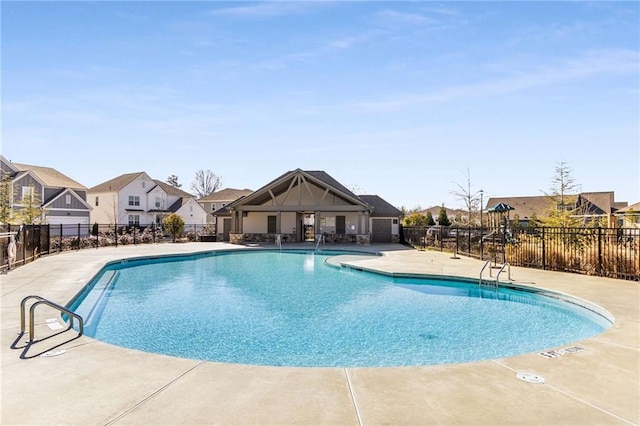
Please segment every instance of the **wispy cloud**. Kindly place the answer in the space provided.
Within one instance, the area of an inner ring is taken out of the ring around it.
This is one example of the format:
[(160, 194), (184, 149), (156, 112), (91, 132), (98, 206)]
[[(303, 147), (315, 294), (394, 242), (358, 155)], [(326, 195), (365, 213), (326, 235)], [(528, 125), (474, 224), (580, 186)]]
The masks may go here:
[(362, 111), (377, 112), (387, 112), (399, 110), (420, 104), (446, 102), (467, 98), (476, 98), (503, 95), (555, 84), (584, 79), (600, 75), (613, 74), (628, 74), (640, 72), (640, 54), (636, 51), (624, 49), (590, 51), (579, 57), (571, 59), (544, 67), (532, 68), (525, 70), (512, 69), (509, 76), (499, 79), (491, 80), (474, 84), (451, 87), (431, 92), (421, 93), (402, 94), (384, 99), (360, 102), (351, 105)]
[(243, 6), (237, 6), (215, 9), (208, 12), (208, 15), (241, 18), (269, 18), (308, 13), (316, 10), (321, 7), (325, 7), (330, 3), (324, 2), (313, 2), (299, 1), (293, 2), (285, 1), (273, 1), (271, 2), (261, 3)]

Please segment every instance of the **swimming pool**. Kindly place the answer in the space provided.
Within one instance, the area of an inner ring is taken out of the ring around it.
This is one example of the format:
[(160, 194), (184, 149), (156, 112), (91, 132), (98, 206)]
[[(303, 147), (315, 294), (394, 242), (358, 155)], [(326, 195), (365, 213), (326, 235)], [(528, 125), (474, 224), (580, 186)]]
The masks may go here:
[(515, 355), (559, 346), (597, 335), (611, 326), (611, 322), (595, 312), (557, 298), (511, 288), (479, 289), (477, 282), (416, 278), (394, 278), (378, 274), (330, 266), (324, 261), (340, 252), (324, 252), (251, 250), (128, 260), (107, 265), (69, 307), (85, 319), (85, 334), (100, 340), (124, 347), (174, 356), (223, 362), (264, 365), (314, 367), (400, 366), (467, 362)]

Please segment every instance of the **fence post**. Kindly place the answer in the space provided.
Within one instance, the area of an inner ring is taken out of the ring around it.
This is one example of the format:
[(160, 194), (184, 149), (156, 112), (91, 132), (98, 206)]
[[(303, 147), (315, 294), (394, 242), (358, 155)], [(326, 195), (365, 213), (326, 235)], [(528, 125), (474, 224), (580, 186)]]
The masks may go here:
[(20, 239), (20, 241), (22, 241), (23, 250), (23, 254), (22, 265), (26, 265), (26, 225), (24, 225), (20, 227), (18, 233), (21, 229), (22, 231), (22, 235)]
[(80, 239), (81, 227), (80, 223), (78, 223), (77, 228), (77, 243), (78, 241), (77, 249), (80, 250)]
[(118, 230), (117, 223), (114, 223), (114, 235), (115, 245), (117, 248), (118, 244)]
[(63, 226), (64, 225), (60, 224), (59, 228), (59, 244), (58, 253), (62, 251), (62, 246), (63, 242), (62, 238), (63, 230)]
[(546, 241), (545, 234), (545, 227), (542, 227), (542, 269), (545, 270), (546, 270), (546, 252), (545, 239)]
[(155, 245), (156, 242), (156, 225), (154, 221), (152, 224), (152, 240)]
[(603, 271), (602, 250), (602, 229), (599, 225), (598, 228), (598, 244), (597, 248), (598, 262), (598, 274), (599, 276), (603, 276)]
[(136, 236), (138, 228), (137, 225), (134, 225), (132, 229), (133, 237), (133, 244), (136, 245)]

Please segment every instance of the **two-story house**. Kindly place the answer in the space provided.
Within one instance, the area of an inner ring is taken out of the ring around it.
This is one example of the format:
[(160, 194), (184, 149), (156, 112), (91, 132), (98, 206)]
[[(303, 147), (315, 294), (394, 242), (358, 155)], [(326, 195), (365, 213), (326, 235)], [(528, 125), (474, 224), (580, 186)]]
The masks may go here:
[(12, 217), (16, 219), (20, 218), (20, 210), (24, 209), (29, 202), (35, 202), (42, 211), (42, 216), (34, 219), (35, 223), (56, 224), (89, 224), (91, 207), (87, 200), (87, 188), (81, 184), (53, 168), (16, 163), (10, 161), (0, 155), (0, 167), (3, 175), (7, 177), (10, 185), (10, 203), (12, 211)]
[(200, 205), (208, 212), (208, 223), (212, 223), (215, 224), (215, 217), (213, 214), (215, 211), (223, 208), (228, 204), (252, 193), (253, 191), (249, 189), (242, 189), (226, 188), (219, 191), (214, 192), (197, 200)]
[(186, 225), (206, 225), (207, 213), (195, 199), (192, 195), (164, 182), (152, 179), (146, 172), (137, 172), (122, 175), (88, 189), (88, 198), (93, 208), (91, 215), (91, 221), (95, 223), (137, 225), (143, 226), (162, 223), (165, 217), (172, 213), (180, 215), (184, 220)]

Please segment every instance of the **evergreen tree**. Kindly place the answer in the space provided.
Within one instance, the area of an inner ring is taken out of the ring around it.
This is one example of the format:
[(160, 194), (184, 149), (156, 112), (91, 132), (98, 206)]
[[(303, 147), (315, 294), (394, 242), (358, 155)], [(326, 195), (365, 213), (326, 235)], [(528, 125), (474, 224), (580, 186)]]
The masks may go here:
[(181, 185), (178, 181), (178, 176), (176, 175), (170, 175), (165, 182), (172, 186), (178, 188), (182, 187), (182, 183)]
[(432, 213), (429, 210), (426, 214), (426, 225), (429, 226), (434, 226), (435, 224)]
[(445, 226), (450, 226), (451, 224), (450, 219), (449, 221), (446, 211), (445, 207), (441, 207), (439, 212), (438, 219), (438, 225)]

